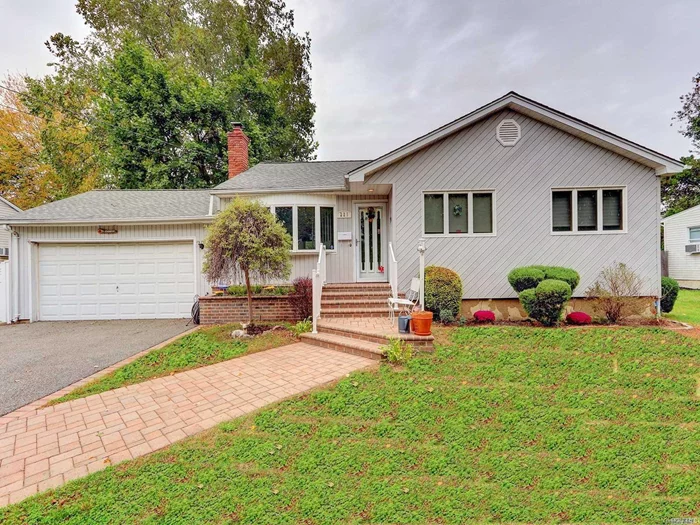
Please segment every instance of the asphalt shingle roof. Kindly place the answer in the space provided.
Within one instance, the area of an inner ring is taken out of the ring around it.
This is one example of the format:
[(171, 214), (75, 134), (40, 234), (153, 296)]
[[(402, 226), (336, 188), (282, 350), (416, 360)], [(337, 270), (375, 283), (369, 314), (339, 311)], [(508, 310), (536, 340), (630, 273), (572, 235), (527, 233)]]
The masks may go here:
[(300, 162), (263, 162), (256, 165), (244, 172), (216, 186), (214, 190), (225, 190), (250, 192), (259, 191), (274, 191), (299, 189), (318, 190), (337, 190), (345, 188), (345, 175), (369, 161), (363, 160), (353, 161), (322, 161)]
[(173, 219), (182, 218), (189, 219), (207, 216), (209, 209), (210, 189), (203, 190), (95, 190), (21, 212), (14, 215), (9, 222), (22, 221), (34, 221), (38, 222), (51, 221), (102, 221), (138, 219)]

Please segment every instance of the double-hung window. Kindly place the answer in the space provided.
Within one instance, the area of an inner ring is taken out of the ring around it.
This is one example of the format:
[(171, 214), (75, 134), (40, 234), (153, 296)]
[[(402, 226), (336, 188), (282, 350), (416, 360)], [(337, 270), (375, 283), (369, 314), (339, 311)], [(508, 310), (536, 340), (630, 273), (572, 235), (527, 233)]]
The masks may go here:
[(327, 250), (335, 250), (336, 243), (335, 238), (335, 215), (333, 206), (311, 205), (277, 205), (269, 207), (271, 212), (284, 227), (293, 240), (292, 251), (297, 252), (306, 252), (319, 251), (319, 242), (325, 246)]
[(552, 233), (593, 233), (626, 232), (626, 215), (625, 188), (610, 188), (593, 188), (553, 189), (551, 195)]
[(493, 235), (495, 231), (494, 222), (494, 191), (483, 191), (465, 191), (425, 192), (423, 196), (423, 209), (424, 235)]
[(689, 243), (700, 243), (700, 227), (690, 227), (689, 230)]

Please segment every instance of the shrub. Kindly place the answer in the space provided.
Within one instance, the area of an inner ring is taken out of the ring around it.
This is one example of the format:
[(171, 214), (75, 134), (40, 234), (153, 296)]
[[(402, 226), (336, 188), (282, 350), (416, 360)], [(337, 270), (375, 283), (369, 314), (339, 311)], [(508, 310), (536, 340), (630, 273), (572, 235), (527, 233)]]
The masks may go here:
[(403, 364), (413, 357), (413, 346), (401, 339), (397, 338), (390, 338), (388, 343), (380, 348), (384, 351), (389, 362), (397, 364)]
[(443, 309), (444, 310), (440, 310), (439, 317), (440, 321), (444, 324), (450, 324), (454, 322), (455, 320), (455, 316), (451, 310)]
[(531, 307), (532, 312), (528, 312), (529, 315), (546, 326), (552, 326), (559, 322), (565, 305), (571, 296), (571, 288), (567, 282), (551, 279), (544, 279), (537, 287), (534, 291), (535, 302)]
[(660, 303), (662, 312), (666, 313), (670, 313), (673, 309), (675, 303), (679, 292), (679, 285), (677, 281), (669, 277), (662, 277), (661, 282), (662, 294)]
[(449, 269), (435, 266), (429, 266), (425, 268), (425, 308), (435, 314), (439, 315), (444, 310), (451, 312), (454, 320), (458, 315), (461, 309), (462, 295), (463, 292), (461, 279), (457, 273)]
[(474, 319), (478, 322), (495, 322), (495, 316), (494, 312), (485, 310), (481, 310), (474, 313)]
[(568, 314), (566, 318), (567, 323), (575, 325), (586, 325), (591, 324), (592, 320), (590, 316), (584, 312), (575, 311)]
[(545, 272), (538, 268), (533, 266), (529, 267), (521, 267), (513, 269), (508, 275), (508, 280), (510, 284), (517, 293), (519, 293), (525, 290), (535, 288), (541, 281), (545, 279)]
[(312, 279), (308, 277), (300, 277), (293, 280), (293, 291), (289, 294), (288, 301), (295, 314), (298, 319), (307, 319), (311, 317), (313, 313), (313, 304), (312, 306), (313, 290)]
[(290, 328), (291, 332), (293, 333), (295, 337), (299, 337), (301, 334), (311, 332), (313, 328), (313, 324), (311, 319), (307, 318), (298, 322)]
[[(288, 286), (260, 285), (251, 285), (251, 291), (253, 295), (273, 296), (288, 295), (293, 291), (292, 287)], [(226, 290), (226, 294), (234, 296), (247, 296), (247, 291), (245, 285), (231, 285)]]
[(640, 297), (642, 281), (627, 265), (620, 263), (603, 269), (596, 283), (587, 290), (586, 296), (594, 300), (593, 306), (595, 311), (604, 313), (605, 317), (611, 322), (616, 322), (628, 316), (642, 314), (644, 307), (644, 302)]
[(553, 279), (566, 282), (570, 286), (572, 293), (580, 282), (580, 276), (575, 270), (563, 267), (546, 267), (543, 271), (546, 279)]

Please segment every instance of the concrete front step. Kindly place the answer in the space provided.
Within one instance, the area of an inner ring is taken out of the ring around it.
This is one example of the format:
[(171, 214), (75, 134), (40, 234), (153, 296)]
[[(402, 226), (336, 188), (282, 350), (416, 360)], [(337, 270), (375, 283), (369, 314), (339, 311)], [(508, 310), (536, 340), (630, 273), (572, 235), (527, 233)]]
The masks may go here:
[(376, 360), (381, 360), (384, 354), (379, 343), (345, 337), (340, 335), (325, 333), (305, 333), (300, 336), (303, 342), (313, 345)]

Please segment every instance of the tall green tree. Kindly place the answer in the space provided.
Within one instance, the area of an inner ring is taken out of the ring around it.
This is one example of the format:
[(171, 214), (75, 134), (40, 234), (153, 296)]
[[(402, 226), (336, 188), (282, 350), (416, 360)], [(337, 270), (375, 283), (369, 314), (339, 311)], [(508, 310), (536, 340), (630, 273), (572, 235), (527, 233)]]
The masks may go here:
[[(682, 159), (688, 167), (681, 173), (662, 181), (662, 201), (666, 217), (700, 204), (700, 160), (691, 155)], [(693, 89), (681, 97), (681, 109), (676, 112), (675, 118), (681, 125), (680, 133), (690, 140), (695, 152), (700, 151), (700, 73), (693, 78)]]

